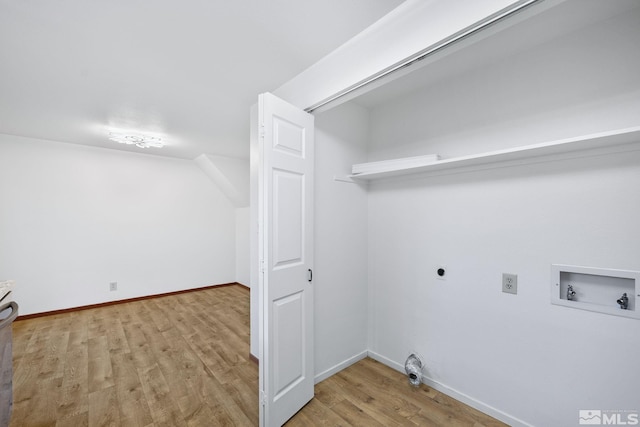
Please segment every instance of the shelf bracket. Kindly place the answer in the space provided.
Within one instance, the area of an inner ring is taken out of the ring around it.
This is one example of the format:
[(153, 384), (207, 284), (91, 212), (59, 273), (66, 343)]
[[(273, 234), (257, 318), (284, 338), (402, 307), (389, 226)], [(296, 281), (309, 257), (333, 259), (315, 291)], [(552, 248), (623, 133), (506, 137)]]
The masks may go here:
[(348, 176), (340, 176), (334, 175), (333, 178), (334, 181), (341, 182), (349, 183), (354, 184), (358, 184), (358, 182), (357, 182), (350, 177)]

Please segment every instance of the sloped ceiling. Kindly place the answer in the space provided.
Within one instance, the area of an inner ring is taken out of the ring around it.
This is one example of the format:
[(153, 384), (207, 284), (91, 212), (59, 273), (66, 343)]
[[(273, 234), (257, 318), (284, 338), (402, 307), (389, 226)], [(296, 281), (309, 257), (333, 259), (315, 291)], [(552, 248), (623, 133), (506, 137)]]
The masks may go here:
[[(28, 1), (0, 0), (0, 133), (192, 159), (204, 153), (241, 158), (248, 157), (249, 109), (259, 93), (275, 89), (399, 5), (402, 0), (185, 0), (32, 0)], [(108, 140), (109, 129), (145, 132), (162, 136), (167, 147), (144, 149), (116, 144)]]

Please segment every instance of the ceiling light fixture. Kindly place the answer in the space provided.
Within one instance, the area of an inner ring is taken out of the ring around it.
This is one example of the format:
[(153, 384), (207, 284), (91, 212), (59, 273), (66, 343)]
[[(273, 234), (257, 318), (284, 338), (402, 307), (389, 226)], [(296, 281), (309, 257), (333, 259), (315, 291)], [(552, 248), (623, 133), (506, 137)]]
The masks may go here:
[(140, 148), (148, 148), (152, 147), (157, 148), (162, 148), (164, 144), (161, 139), (161, 138), (153, 136), (134, 133), (109, 132), (109, 139), (116, 142), (129, 145), (134, 145)]

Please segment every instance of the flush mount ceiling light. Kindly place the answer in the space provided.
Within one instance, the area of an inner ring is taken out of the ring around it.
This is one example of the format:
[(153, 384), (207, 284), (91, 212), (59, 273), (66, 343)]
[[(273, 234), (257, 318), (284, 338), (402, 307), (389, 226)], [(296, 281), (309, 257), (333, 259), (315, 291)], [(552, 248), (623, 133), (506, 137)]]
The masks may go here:
[(157, 148), (162, 148), (164, 144), (161, 139), (161, 138), (153, 136), (136, 133), (131, 133), (115, 132), (111, 131), (113, 132), (109, 132), (109, 139), (116, 142), (129, 145), (134, 145), (140, 148), (148, 148), (152, 147)]

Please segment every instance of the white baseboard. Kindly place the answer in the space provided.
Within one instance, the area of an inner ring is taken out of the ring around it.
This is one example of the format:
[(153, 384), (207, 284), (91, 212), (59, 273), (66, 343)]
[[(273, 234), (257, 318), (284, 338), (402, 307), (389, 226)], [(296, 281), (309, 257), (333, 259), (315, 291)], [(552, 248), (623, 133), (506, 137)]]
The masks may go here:
[[(484, 413), (512, 426), (527, 427), (532, 427), (532, 425), (510, 415), (467, 395), (430, 378), (423, 376), (423, 383), (430, 387)], [(395, 362), (381, 355), (368, 350), (367, 355), (373, 359), (402, 373), (405, 374), (404, 365)]]
[(405, 374), (404, 365), (400, 364), (397, 363), (377, 353), (370, 351), (367, 352), (368, 357), (369, 357), (377, 361), (382, 363), (391, 368), (396, 370), (404, 374)]
[(339, 363), (319, 374), (315, 375), (314, 381), (316, 384), (333, 375), (368, 356), (368, 352), (366, 350), (349, 358), (344, 361)]

